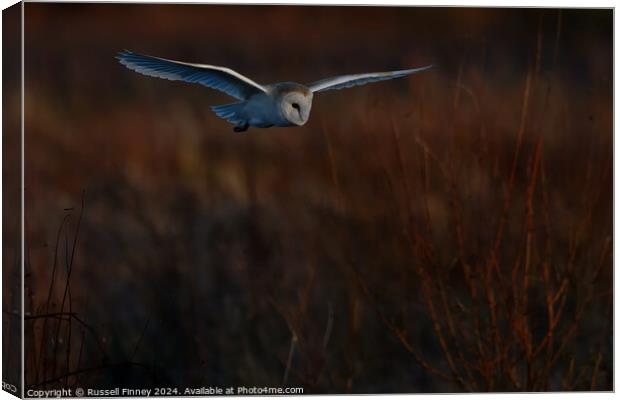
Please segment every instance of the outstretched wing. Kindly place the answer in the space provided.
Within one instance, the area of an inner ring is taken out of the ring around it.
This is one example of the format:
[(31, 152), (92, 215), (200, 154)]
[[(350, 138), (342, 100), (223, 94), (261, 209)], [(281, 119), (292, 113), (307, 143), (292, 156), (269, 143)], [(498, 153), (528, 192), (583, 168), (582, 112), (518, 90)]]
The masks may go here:
[(422, 67), (398, 71), (380, 72), (359, 74), (345, 75), (320, 80), (307, 85), (312, 92), (320, 92), (328, 90), (334, 90), (352, 87), (374, 82), (398, 78), (426, 70), (431, 68), (432, 65)]
[(229, 68), (209, 65), (193, 64), (138, 54), (128, 51), (123, 51), (118, 54), (116, 58), (124, 65), (128, 68), (144, 75), (166, 79), (183, 81), (191, 83), (199, 83), (205, 86), (222, 91), (227, 94), (240, 100), (245, 100), (257, 93), (266, 92), (265, 88), (259, 84)]

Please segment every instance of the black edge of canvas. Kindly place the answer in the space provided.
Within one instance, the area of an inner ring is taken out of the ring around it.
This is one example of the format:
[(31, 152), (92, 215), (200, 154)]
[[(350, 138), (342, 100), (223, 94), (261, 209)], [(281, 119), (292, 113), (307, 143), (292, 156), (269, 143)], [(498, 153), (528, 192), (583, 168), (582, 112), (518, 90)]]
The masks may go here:
[(23, 294), (22, 249), (23, 232), (22, 225), (22, 147), (22, 29), (22, 11), (23, 3), (19, 2), (2, 11), (3, 33), (2, 51), (3, 59), (2, 79), (3, 87), (2, 100), (3, 116), (2, 131), (3, 161), (2, 165), (3, 175), (3, 210), (2, 241), (3, 245), (2, 262), (3, 270), (2, 325), (3, 329), (2, 344), (2, 390), (22, 398), (22, 382), (23, 360), (22, 355), (23, 311), (22, 302)]

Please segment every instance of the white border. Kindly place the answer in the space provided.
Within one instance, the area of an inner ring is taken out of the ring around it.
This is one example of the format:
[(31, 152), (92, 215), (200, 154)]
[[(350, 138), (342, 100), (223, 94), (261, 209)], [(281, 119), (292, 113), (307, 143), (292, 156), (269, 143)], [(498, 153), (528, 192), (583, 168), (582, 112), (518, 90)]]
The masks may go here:
[[(530, 0), (520, 1), (509, 0), (505, 1), (487, 0), (467, 0), (455, 1), (445, 0), (440, 3), (427, 0), (396, 0), (384, 1), (342, 0), (338, 1), (328, 0), (316, 1), (312, 0), (283, 2), (259, 0), (251, 1), (238, 1), (214, 0), (208, 1), (186, 0), (179, 1), (171, 0), (153, 0), (149, 1), (110, 1), (106, 3), (175, 3), (214, 4), (282, 4), (327, 5), (367, 5), (390, 6), (438, 6), (471, 7), (515, 7), (562, 8), (615, 8), (615, 1), (596, 0), (587, 2), (575, 0), (567, 0), (563, 1), (551, 0), (534, 1)], [(456, 397), (494, 397), (513, 399), (530, 398), (534, 396), (541, 396), (553, 400), (592, 399), (615, 398), (615, 393), (586, 393), (570, 392), (572, 393), (506, 394), (443, 394), (391, 395), (399, 398), (408, 397), (419, 399), (452, 399)], [(617, 92), (616, 72), (618, 67), (617, 59), (618, 49), (618, 42), (615, 37), (616, 14), (614, 9), (614, 200), (615, 196), (616, 180), (620, 171), (615, 159), (619, 145), (615, 138), (617, 119), (619, 108), (615, 99)], [(24, 188), (24, 92), (24, 72), (22, 68), (21, 127), (22, 133), (21, 144), (22, 166), (21, 187)], [(618, 332), (618, 310), (615, 306), (615, 289), (618, 277), (615, 273), (616, 261), (614, 256), (614, 332)], [(614, 334), (614, 384), (618, 383), (619, 372), (615, 363), (617, 352)], [(615, 210), (616, 202), (614, 201), (614, 250), (617, 249), (618, 235)], [(24, 43), (23, 4), (22, 7), (22, 47), (21, 54), (22, 66), (24, 61)], [(3, 10), (17, 2), (9, 0), (0, 0), (0, 4)], [(24, 191), (22, 190), (21, 199), (22, 203), (21, 226), (24, 227)], [(24, 268), (24, 241), (22, 236), (21, 246), (22, 262), (22, 283)], [(0, 400), (16, 398), (5, 392), (0, 390)], [(235, 396), (241, 398), (265, 399), (274, 397), (254, 396)], [(363, 397), (369, 397), (383, 399), (389, 395), (369, 395)], [(22, 364), (23, 362), (23, 341), (24, 325), (22, 319)], [(24, 309), (23, 284), (22, 285), (22, 314)], [(361, 396), (336, 396), (340, 398), (357, 398)], [(305, 396), (305, 398), (312, 399), (325, 396)], [(0, 37), (1, 35), (2, 23), (0, 18)], [(2, 158), (0, 141), (0, 164)], [(3, 120), (0, 114), (0, 127)], [(22, 370), (22, 389), (24, 379)], [(3, 212), (0, 208), (0, 218)], [(0, 199), (2, 191), (0, 186)], [(0, 258), (2, 250), (0, 245)], [(0, 175), (0, 184), (2, 179)]]

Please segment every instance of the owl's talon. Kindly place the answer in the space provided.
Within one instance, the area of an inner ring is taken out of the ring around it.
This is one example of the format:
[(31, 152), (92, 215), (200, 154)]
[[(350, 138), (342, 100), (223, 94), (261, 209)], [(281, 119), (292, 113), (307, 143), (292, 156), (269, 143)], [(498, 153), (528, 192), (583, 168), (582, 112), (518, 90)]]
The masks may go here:
[(248, 123), (244, 123), (246, 124), (235, 126), (233, 129), (234, 132), (238, 133), (247, 131), (249, 127), (249, 125)]

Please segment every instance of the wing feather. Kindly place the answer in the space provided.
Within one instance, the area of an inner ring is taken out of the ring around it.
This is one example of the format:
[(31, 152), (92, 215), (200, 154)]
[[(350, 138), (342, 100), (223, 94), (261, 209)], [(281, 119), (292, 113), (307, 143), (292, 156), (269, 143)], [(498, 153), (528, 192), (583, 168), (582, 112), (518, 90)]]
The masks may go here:
[(246, 100), (253, 95), (263, 92), (267, 92), (266, 88), (233, 70), (228, 68), (210, 65), (194, 64), (182, 62), (134, 53), (126, 50), (116, 55), (119, 62), (128, 68), (144, 75), (171, 80), (176, 80), (191, 83), (197, 83), (223, 92), (240, 100)]
[(320, 92), (328, 90), (335, 90), (362, 85), (369, 83), (393, 79), (402, 77), (426, 70), (432, 68), (432, 64), (427, 66), (404, 70), (384, 72), (379, 72), (359, 74), (345, 75), (328, 78), (314, 82), (308, 85), (307, 85), (312, 92)]

